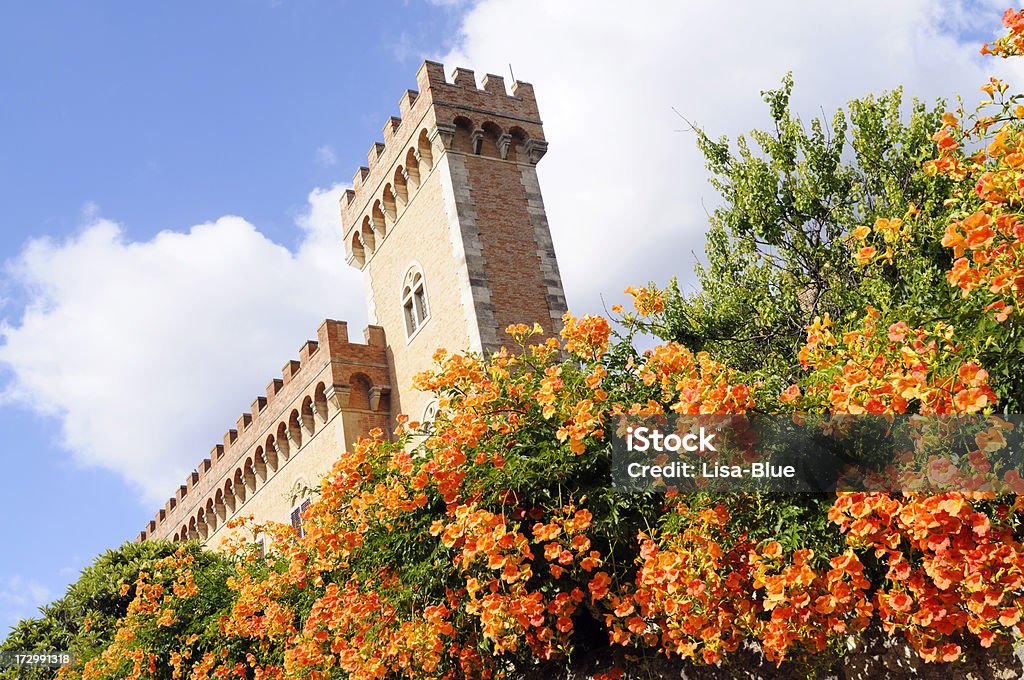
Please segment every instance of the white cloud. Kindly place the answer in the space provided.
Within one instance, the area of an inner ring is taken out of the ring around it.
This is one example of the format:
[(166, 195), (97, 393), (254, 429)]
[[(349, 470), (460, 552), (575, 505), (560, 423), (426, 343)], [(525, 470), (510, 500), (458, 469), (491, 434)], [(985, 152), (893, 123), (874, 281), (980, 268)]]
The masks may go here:
[(332, 146), (326, 144), (317, 148), (315, 155), (316, 162), (320, 165), (329, 167), (337, 164), (337, 156)]
[[(675, 131), (686, 126), (673, 112), (673, 107), (714, 136), (740, 134), (769, 120), (758, 92), (776, 87), (787, 70), (795, 73), (794, 103), (805, 118), (835, 109), (850, 99), (904, 84), (908, 95), (931, 99), (961, 92), (971, 98), (990, 71), (1006, 71), (1007, 61), (980, 58), (978, 37), (998, 34), (1003, 2), (944, 2), (872, 0), (836, 3), (695, 0), (677, 3), (640, 0), (624, 4), (615, 0), (485, 0), (466, 12), (457, 49), (442, 58), (448, 69), (461, 65), (483, 72), (506, 73), (510, 61), (517, 77), (534, 83), (550, 149), (538, 169), (570, 307), (581, 312), (600, 309), (600, 295), (618, 301), (625, 286), (677, 275), (692, 282), (693, 254), (702, 255), (707, 213), (717, 203), (692, 134)], [(1024, 71), (1017, 65), (1014, 82), (1024, 86)]]
[(296, 253), (269, 240), (244, 218), (229, 216), (179, 232), (164, 231), (146, 242), (129, 241), (118, 224), (92, 214), (80, 233), (63, 241), (35, 239), (7, 266), (8, 279), (30, 298), (21, 317), (3, 323), (0, 362), (11, 374), (5, 395), (60, 419), (62, 441), (79, 463), (113, 469), (138, 486), (146, 503), (161, 503), (249, 405), (240, 395), (262, 395), (267, 384), (326, 316), (348, 320), (357, 338), (365, 315), (360, 273), (344, 265), (337, 203), (341, 187), (311, 191), (307, 211), (296, 223), (303, 236)]
[(19, 620), (34, 617), (37, 613), (38, 607), (51, 601), (52, 593), (47, 587), (34, 580), (17, 574), (0, 578), (0, 637), (5, 637), (8, 629), (16, 625)]

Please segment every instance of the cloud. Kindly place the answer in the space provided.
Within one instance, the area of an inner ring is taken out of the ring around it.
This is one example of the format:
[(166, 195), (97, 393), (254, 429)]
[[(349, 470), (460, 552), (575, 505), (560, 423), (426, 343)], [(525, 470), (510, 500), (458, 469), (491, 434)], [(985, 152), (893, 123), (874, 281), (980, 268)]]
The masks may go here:
[[(795, 74), (794, 103), (805, 119), (831, 111), (853, 98), (906, 84), (905, 94), (930, 99), (962, 92), (970, 98), (990, 72), (1006, 72), (1007, 62), (980, 57), (978, 41), (1000, 32), (1001, 1), (943, 2), (871, 0), (849, 3), (774, 2), (699, 0), (684, 3), (596, 1), (484, 0), (465, 13), (456, 49), (441, 58), (449, 69), (462, 64), (482, 72), (505, 74), (510, 61), (517, 77), (534, 83), (550, 149), (538, 169), (570, 307), (581, 312), (601, 309), (601, 296), (617, 301), (626, 285), (677, 276), (691, 284), (695, 255), (702, 255), (708, 213), (717, 203), (692, 134), (677, 131), (687, 126), (673, 111), (673, 107), (716, 137), (741, 133), (769, 122), (758, 92), (775, 87), (789, 70)], [(1024, 85), (1024, 71), (1017, 65), (1012, 81)]]
[(52, 592), (45, 586), (34, 580), (16, 574), (10, 576), (0, 577), (0, 635), (6, 636), (6, 632), (19, 621), (25, 618), (34, 616), (40, 606), (49, 602), (52, 598)]
[(7, 283), (29, 299), (22, 313), (0, 325), (0, 363), (8, 374), (4, 397), (60, 419), (60, 441), (80, 464), (100, 466), (116, 471), (139, 488), (144, 503), (161, 503), (250, 403), (238, 396), (263, 394), (266, 385), (326, 317), (347, 319), (358, 333), (365, 315), (360, 273), (344, 265), (337, 205), (341, 187), (311, 191), (306, 212), (296, 221), (302, 240), (295, 252), (271, 241), (242, 217), (227, 216), (180, 231), (164, 231), (147, 241), (131, 241), (119, 224), (87, 211), (88, 223), (73, 237), (60, 241), (44, 238), (31, 241), (7, 266)]
[(315, 160), (319, 165), (327, 167), (335, 165), (338, 159), (334, 150), (331, 146), (326, 144), (317, 148), (315, 155)]

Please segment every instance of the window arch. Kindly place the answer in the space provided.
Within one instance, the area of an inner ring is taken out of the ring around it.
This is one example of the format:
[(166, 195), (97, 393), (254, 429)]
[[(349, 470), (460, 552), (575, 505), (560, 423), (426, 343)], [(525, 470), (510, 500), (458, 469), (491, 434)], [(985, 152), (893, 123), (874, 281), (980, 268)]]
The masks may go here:
[(291, 489), (290, 498), (292, 509), (290, 513), (290, 520), (291, 524), (296, 531), (299, 538), (302, 538), (306, 532), (303, 515), (312, 503), (311, 493), (312, 489), (304, 476), (299, 476), (293, 484)]
[(418, 173), (421, 178), (433, 168), (433, 163), (431, 143), (426, 129), (421, 131), (417, 141), (417, 151), (419, 155), (418, 161), (419, 161)]
[(413, 265), (407, 272), (403, 280), (401, 300), (407, 335), (410, 339), (419, 331), (429, 318), (429, 312), (425, 287), (425, 281), (421, 268), (417, 265)]
[(382, 193), (381, 203), (381, 207), (386, 216), (393, 222), (397, 217), (398, 205), (395, 197), (396, 193), (394, 186), (390, 183), (386, 184)]
[(437, 415), (439, 407), (438, 401), (436, 399), (429, 402), (424, 410), (421, 422), (425, 425), (433, 422)]
[(348, 409), (356, 409), (369, 410), (370, 406), (370, 391), (372, 384), (368, 377), (361, 373), (356, 373), (351, 376), (349, 381), (351, 389), (349, 394)]
[(453, 142), (453, 148), (457, 151), (469, 154), (477, 154), (479, 150), (479, 144), (480, 136), (475, 134), (476, 128), (473, 122), (469, 119), (463, 116), (457, 116), (454, 121), (455, 130), (455, 134)]
[(290, 513), (290, 523), (295, 530), (299, 538), (305, 537), (306, 529), (304, 525), (304, 519), (303, 515), (312, 503), (311, 499), (307, 498), (294, 506)]
[(353, 260), (357, 263), (360, 268), (365, 265), (366, 255), (361, 236), (361, 232), (355, 231), (352, 236), (351, 245)]
[(399, 166), (395, 171), (394, 176), (393, 192), (398, 208), (404, 208), (408, 203), (408, 185), (407, 172), (403, 167)]
[(380, 211), (379, 204), (375, 204), (373, 211), (373, 217), (369, 216), (364, 217), (360, 237), (360, 242), (363, 247), (363, 259), (374, 253), (376, 242), (376, 228), (379, 227), (383, 232), (384, 226), (383, 215), (377, 216)]
[(417, 149), (410, 148), (407, 153), (405, 159), (405, 171), (408, 175), (407, 184), (407, 193), (410, 189), (414, 190), (418, 188), (420, 183), (420, 172), (419, 167), (420, 163), (419, 159), (420, 155)]

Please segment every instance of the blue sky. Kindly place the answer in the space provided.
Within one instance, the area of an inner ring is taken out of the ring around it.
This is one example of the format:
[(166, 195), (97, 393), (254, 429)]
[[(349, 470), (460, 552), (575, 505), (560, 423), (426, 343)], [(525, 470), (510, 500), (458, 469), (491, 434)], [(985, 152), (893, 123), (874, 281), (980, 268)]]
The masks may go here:
[(95, 555), (135, 536), (165, 499), (325, 317), (348, 319), (356, 336), (366, 319), (359, 275), (343, 266), (336, 200), (407, 88), (424, 56), (505, 75), (511, 63), (517, 77), (534, 83), (551, 148), (539, 171), (570, 306), (583, 313), (620, 301), (625, 285), (679, 275), (686, 287), (715, 195), (707, 186), (702, 162), (672, 108), (714, 133), (734, 136), (766, 119), (758, 94), (793, 70), (798, 107), (810, 117), (860, 95), (904, 84), (908, 94), (930, 98), (975, 90), (991, 70), (1024, 83), (1019, 66), (984, 63), (977, 54), (977, 38), (996, 31), (1003, 2), (871, 1), (830, 6), (798, 1), (721, 3), (700, 0), (684, 3), (524, 0), (357, 2), (267, 1), (206, 3), (7, 3), (0, 6), (0, 421), (4, 472), (0, 484), (0, 631), (59, 593)]
[[(0, 116), (6, 138), (0, 166), (0, 196), (9, 208), (1, 244), (9, 252), (42, 230), (59, 233), (78, 220), (83, 206), (92, 201), (126, 224), (131, 238), (146, 238), (159, 230), (242, 211), (269, 235), (287, 244), (294, 239), (288, 207), (301, 207), (309, 187), (351, 177), (350, 166), (380, 132), (383, 113), (393, 108), (416, 67), (420, 53), (442, 51), (457, 17), (452, 10), (415, 2), (264, 2), (256, 1), (208, 3), (35, 3), (5, 6), (0, 31), (0, 79), (5, 91)], [(316, 149), (325, 147), (350, 163), (343, 167), (316, 162)]]

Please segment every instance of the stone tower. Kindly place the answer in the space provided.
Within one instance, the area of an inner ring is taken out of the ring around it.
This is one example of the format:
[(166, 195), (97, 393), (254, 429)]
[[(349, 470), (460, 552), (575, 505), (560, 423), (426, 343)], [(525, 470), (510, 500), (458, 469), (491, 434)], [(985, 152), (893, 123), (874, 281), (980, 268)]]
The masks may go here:
[(500, 77), (487, 75), (480, 90), (471, 71), (455, 70), (453, 83), (446, 82), (442, 65), (427, 61), (416, 74), (421, 92), (407, 91), (400, 101), (401, 118), (391, 118), (384, 129), (384, 141), (371, 147), (368, 167), (360, 168), (342, 203), (347, 261), (364, 272), (371, 321), (362, 343), (350, 341), (345, 322), (325, 319), (314, 340), (308, 341), (238, 419), (140, 533), (138, 539), (198, 540), (215, 549), (232, 533), (229, 520), (246, 516), (292, 524), (302, 532), (302, 512), (315, 497), (318, 482), (340, 456), (375, 428), (388, 430), (398, 412), (419, 420), (430, 410), (433, 396), (411, 390), (412, 375), (432, 367), (434, 350), (491, 352), (508, 340), (504, 330), (510, 324), (538, 322), (547, 334), (557, 333), (566, 306), (535, 169), (547, 146), (531, 85), (516, 81), (509, 96)]
[(491, 352), (509, 340), (504, 330), (510, 324), (539, 322), (547, 335), (558, 332), (566, 304), (535, 168), (547, 148), (532, 85), (516, 81), (508, 95), (502, 77), (487, 74), (478, 88), (473, 71), (455, 69), (452, 82), (446, 80), (443, 65), (427, 61), (417, 73), (419, 92), (408, 90), (399, 102), (400, 118), (391, 117), (383, 129), (384, 141), (370, 147), (368, 166), (359, 168), (341, 203), (347, 261), (365, 273), (370, 322), (384, 328), (393, 378), (392, 414), (405, 413), (418, 420), (430, 406), (431, 397), (411, 390), (412, 375), (431, 367), (435, 348)]

